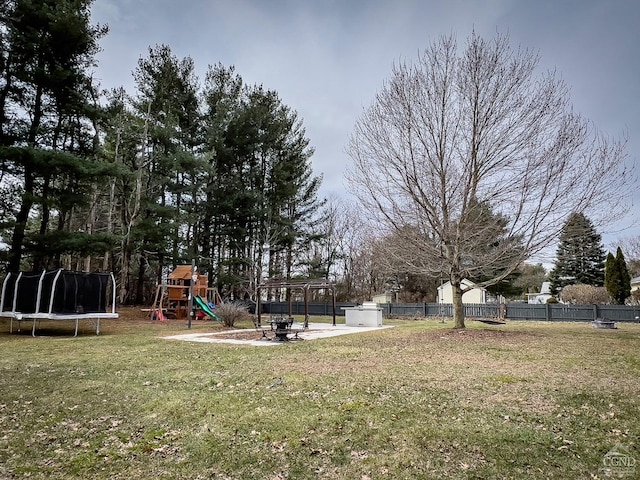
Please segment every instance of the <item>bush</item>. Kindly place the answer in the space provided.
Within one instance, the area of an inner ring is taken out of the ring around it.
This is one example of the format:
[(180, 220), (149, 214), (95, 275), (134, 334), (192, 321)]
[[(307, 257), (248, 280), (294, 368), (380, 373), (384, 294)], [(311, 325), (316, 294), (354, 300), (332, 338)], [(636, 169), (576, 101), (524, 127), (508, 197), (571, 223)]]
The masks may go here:
[(559, 303), (557, 299), (555, 297), (551, 297), (546, 300), (547, 305), (548, 304), (555, 304)]
[(610, 298), (605, 287), (598, 287), (582, 284), (566, 285), (561, 292), (561, 298), (563, 302), (574, 304), (608, 304)]
[(247, 307), (239, 304), (231, 303), (223, 303), (216, 306), (215, 313), (221, 320), (224, 326), (231, 328), (233, 328), (237, 322), (244, 321), (251, 321), (251, 317)]

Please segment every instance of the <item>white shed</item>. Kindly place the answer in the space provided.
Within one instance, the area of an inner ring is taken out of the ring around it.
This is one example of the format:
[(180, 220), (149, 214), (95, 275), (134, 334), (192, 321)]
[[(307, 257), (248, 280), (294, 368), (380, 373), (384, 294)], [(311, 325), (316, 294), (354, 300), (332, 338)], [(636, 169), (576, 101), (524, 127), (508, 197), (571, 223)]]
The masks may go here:
[[(471, 287), (472, 288), (464, 293), (462, 299), (463, 303), (468, 304), (486, 304), (486, 289), (482, 287), (477, 287), (474, 283), (467, 279), (462, 279), (462, 285), (463, 289)], [(445, 304), (453, 304), (453, 290), (450, 282), (448, 282), (438, 287), (438, 303)]]
[(529, 304), (542, 304), (546, 303), (549, 298), (554, 297), (551, 293), (551, 282), (545, 281), (547, 282), (543, 282), (539, 293), (527, 293), (527, 300)]

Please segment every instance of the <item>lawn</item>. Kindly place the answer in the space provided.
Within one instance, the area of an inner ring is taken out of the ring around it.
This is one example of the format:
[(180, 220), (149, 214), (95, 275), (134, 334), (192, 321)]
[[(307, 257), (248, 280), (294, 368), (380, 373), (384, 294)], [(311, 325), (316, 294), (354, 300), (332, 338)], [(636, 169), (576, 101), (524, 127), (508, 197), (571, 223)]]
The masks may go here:
[[(38, 339), (26, 332), (9, 334), (8, 320), (0, 321), (0, 479), (350, 479), (537, 478), (580, 479), (607, 478), (607, 474), (639, 479), (640, 441), (640, 324), (619, 324), (619, 330), (598, 330), (585, 323), (512, 322), (496, 327), (470, 321), (467, 331), (453, 331), (452, 324), (431, 320), (385, 320), (393, 329), (266, 347), (169, 341), (161, 337), (186, 331), (186, 321), (148, 322), (139, 310), (127, 310), (119, 320), (103, 320), (100, 337), (85, 323), (75, 339), (71, 325), (42, 324)], [(628, 462), (607, 472), (605, 455), (614, 449)], [(215, 324), (197, 321), (191, 328), (195, 332), (221, 328)]]

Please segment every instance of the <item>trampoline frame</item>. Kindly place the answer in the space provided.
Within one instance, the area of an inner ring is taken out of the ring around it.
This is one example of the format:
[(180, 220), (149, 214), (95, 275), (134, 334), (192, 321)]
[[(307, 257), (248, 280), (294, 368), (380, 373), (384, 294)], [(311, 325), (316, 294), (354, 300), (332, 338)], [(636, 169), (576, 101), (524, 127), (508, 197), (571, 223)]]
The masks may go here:
[(42, 320), (75, 320), (75, 328), (74, 337), (78, 335), (79, 321), (85, 319), (96, 320), (96, 335), (100, 335), (100, 320), (104, 318), (118, 318), (118, 314), (115, 311), (116, 296), (115, 287), (115, 278), (112, 272), (108, 275), (112, 286), (111, 311), (99, 312), (62, 314), (53, 312), (56, 289), (60, 276), (66, 270), (60, 269), (56, 271), (52, 282), (49, 301), (43, 312), (42, 305), (43, 283), (45, 276), (48, 272), (44, 271), (40, 274), (36, 296), (35, 311), (27, 313), (16, 310), (19, 293), (19, 287), (23, 272), (19, 272), (15, 281), (11, 310), (5, 310), (5, 304), (7, 289), (7, 285), (12, 276), (17, 274), (8, 273), (3, 282), (0, 300), (0, 317), (5, 317), (10, 319), (10, 333), (13, 333), (13, 322), (15, 319), (18, 323), (18, 333), (20, 330), (20, 322), (33, 320), (32, 331), (32, 337), (36, 336), (37, 321)]

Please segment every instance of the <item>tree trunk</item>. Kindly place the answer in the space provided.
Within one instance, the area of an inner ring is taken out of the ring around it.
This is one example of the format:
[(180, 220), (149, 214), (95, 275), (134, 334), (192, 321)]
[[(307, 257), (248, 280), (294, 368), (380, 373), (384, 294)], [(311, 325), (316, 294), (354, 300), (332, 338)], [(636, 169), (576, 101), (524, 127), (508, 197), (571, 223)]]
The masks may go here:
[[(141, 305), (147, 303), (144, 297), (145, 289), (146, 269), (147, 261), (146, 257), (143, 252), (140, 256), (139, 263), (138, 276), (136, 286), (136, 300), (135, 300), (138, 305)], [(143, 250), (144, 253), (144, 247)]]
[(462, 298), (462, 288), (460, 280), (451, 280), (452, 292), (453, 311), (454, 325), (454, 329), (465, 329), (464, 308)]
[[(115, 180), (111, 180), (109, 201), (107, 219), (106, 234), (112, 234), (114, 229), (113, 226), (113, 215), (115, 208)], [(111, 251), (107, 249), (104, 253), (102, 269), (103, 272), (107, 272), (111, 271), (110, 264)]]
[[(34, 190), (35, 186), (34, 177), (34, 173), (29, 165), (25, 165), (24, 176), (24, 190), (20, 207), (16, 216), (16, 222), (13, 233), (10, 246), (7, 269), (10, 272), (19, 272), (20, 266), (27, 222), (34, 203)], [(42, 117), (42, 102), (43, 88), (41, 85), (37, 85), (35, 96), (33, 112), (33, 118), (30, 126), (26, 144), (33, 148), (37, 145), (37, 133)], [(42, 57), (40, 55), (37, 66), (42, 67)]]
[(129, 243), (125, 243), (121, 249), (122, 259), (119, 283), (118, 301), (120, 305), (124, 304), (127, 299), (127, 294), (130, 280), (130, 276), (131, 254)]
[(25, 168), (25, 174), (24, 193), (21, 201), (20, 208), (16, 216), (16, 222), (11, 241), (8, 259), (7, 271), (12, 272), (18, 272), (20, 269), (20, 265), (27, 221), (33, 204), (33, 197), (34, 185), (33, 176), (29, 168)]
[[(86, 222), (85, 233), (92, 235), (94, 231), (96, 221), (97, 213), (96, 213), (98, 198), (97, 186), (94, 184), (92, 193), (91, 204)], [(84, 259), (84, 272), (91, 272), (91, 264), (92, 256), (88, 254)]]

